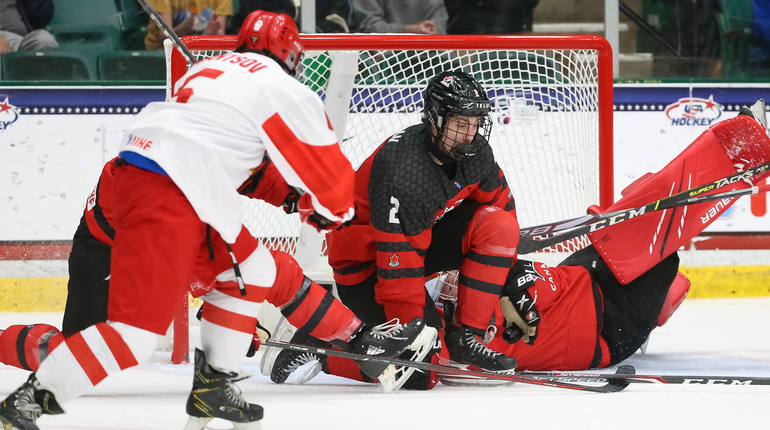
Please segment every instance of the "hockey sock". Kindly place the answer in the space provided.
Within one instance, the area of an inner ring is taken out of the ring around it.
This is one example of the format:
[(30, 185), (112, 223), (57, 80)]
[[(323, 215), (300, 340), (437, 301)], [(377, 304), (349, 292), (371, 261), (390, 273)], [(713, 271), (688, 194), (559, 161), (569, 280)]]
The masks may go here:
[(83, 394), (108, 376), (143, 362), (150, 357), (157, 343), (158, 334), (122, 323), (99, 323), (67, 337), (41, 364), (36, 373), (38, 380), (43, 388), (52, 392), (60, 403), (64, 403)]
[(356, 362), (349, 358), (335, 357), (329, 357), (327, 359), (328, 373), (333, 375), (364, 382), (376, 382), (374, 380), (362, 372)]
[(327, 341), (336, 340), (348, 341), (361, 322), (355, 315), (338, 300), (334, 298), (332, 293), (306, 277), (297, 263), (290, 255), (280, 252), (273, 252), (277, 270), (276, 281), (268, 296), (268, 301), (278, 307), (290, 323), (301, 331), (319, 339)]
[(459, 322), (478, 331), (483, 335), (492, 318), (498, 304), (503, 285), (516, 256), (516, 245), (518, 241), (518, 226), (512, 214), (494, 207), (479, 207), (473, 217), (463, 240), (464, 260), (460, 267), (458, 290), (458, 306), (456, 317)]
[(13, 325), (0, 332), (0, 362), (23, 369), (33, 371), (37, 370), (42, 360), (57, 346), (62, 342), (63, 336), (56, 327), (46, 324), (35, 324), (33, 325)]

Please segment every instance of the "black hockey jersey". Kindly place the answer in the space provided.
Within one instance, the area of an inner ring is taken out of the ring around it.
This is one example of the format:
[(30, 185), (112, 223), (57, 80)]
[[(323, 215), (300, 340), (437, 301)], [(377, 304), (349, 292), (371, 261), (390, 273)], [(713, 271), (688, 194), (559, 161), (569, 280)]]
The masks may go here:
[(387, 317), (409, 321), (424, 305), (424, 257), (432, 239), (432, 226), (446, 214), (467, 199), (515, 212), (514, 200), (502, 171), (495, 160), (492, 150), (488, 145), (475, 156), (453, 166), (441, 166), (429, 151), (429, 134), (423, 124), (410, 127), (390, 137), (361, 166), (356, 173), (355, 190), (357, 217), (351, 225), (329, 234), (329, 261), (335, 272), (335, 281), (342, 285), (354, 285), (366, 280), (376, 269), (378, 280), (375, 290), (376, 300), (385, 306)]

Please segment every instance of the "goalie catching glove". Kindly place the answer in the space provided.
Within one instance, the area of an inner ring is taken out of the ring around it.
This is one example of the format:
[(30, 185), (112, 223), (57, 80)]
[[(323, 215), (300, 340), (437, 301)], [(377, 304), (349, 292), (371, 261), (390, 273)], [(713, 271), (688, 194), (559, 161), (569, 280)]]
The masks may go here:
[(540, 314), (536, 306), (536, 299), (532, 298), (527, 289), (534, 286), (537, 272), (534, 268), (533, 262), (524, 260), (517, 260), (510, 271), (505, 283), (503, 295), (501, 299), (501, 306), (505, 319), (505, 329), (501, 335), (507, 343), (512, 344), (522, 340), (529, 345), (533, 345), (537, 337), (537, 326), (540, 321)]

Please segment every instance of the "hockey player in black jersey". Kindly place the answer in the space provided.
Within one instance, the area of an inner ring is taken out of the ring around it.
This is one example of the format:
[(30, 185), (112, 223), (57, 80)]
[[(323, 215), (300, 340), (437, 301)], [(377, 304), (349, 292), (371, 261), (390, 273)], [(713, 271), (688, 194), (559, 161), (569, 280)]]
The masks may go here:
[[(443, 355), (452, 360), (495, 371), (512, 371), (516, 366), (516, 360), (487, 348), (482, 341), (494, 337), (494, 322), (503, 317), (494, 313), (507, 275), (515, 261), (519, 230), (512, 194), (488, 142), (491, 127), (489, 99), (484, 89), (468, 73), (448, 71), (436, 75), (427, 85), (422, 123), (408, 127), (387, 139), (356, 171), (355, 198), (357, 217), (352, 223), (328, 234), (329, 258), (341, 300), (364, 321), (381, 323), (394, 318), (404, 321), (420, 316), (430, 325), (441, 329), (443, 320), (425, 289), (425, 276), (443, 270), (460, 269), (458, 310), (445, 328)], [(366, 380), (354, 366), (347, 366), (343, 359), (328, 358), (325, 369), (331, 373)], [(288, 375), (281, 364), (295, 363), (297, 353), (282, 351), (271, 368), (273, 381), (283, 382)], [(421, 378), (422, 382), (410, 382), (409, 387), (426, 389), (436, 383), (433, 378)]]

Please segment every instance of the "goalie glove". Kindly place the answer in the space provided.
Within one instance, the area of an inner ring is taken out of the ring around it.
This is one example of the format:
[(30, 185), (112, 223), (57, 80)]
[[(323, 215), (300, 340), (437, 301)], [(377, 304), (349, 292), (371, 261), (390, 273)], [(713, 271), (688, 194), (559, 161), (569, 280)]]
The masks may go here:
[(527, 289), (534, 286), (537, 274), (532, 261), (517, 260), (509, 273), (504, 288), (504, 293), (501, 299), (501, 306), (505, 319), (505, 329), (502, 334), (502, 338), (508, 343), (512, 344), (522, 340), (529, 345), (533, 345), (537, 337), (537, 326), (540, 321), (540, 314), (536, 306), (536, 296), (533, 300)]

